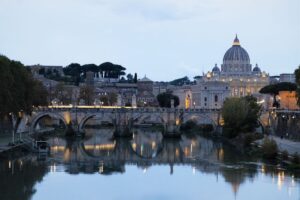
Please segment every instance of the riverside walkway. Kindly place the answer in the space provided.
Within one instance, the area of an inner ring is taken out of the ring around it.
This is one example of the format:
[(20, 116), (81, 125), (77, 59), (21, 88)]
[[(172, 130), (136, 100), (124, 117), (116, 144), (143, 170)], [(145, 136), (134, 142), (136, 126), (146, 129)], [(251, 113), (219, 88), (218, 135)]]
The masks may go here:
[(285, 138), (281, 139), (280, 137), (274, 136), (269, 136), (269, 138), (271, 138), (275, 140), (277, 144), (280, 151), (282, 151), (286, 150), (289, 154), (293, 154), (296, 153), (300, 154), (300, 142), (296, 142), (291, 140), (283, 139)]

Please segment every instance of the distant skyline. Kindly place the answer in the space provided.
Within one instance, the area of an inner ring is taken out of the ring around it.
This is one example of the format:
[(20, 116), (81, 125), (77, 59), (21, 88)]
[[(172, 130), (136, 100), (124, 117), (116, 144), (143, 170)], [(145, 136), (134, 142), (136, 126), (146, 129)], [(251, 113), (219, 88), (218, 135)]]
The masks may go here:
[(192, 0), (53, 0), (0, 0), (0, 53), (12, 59), (21, 61), (25, 65), (39, 64), (44, 65), (60, 65), (65, 66), (71, 63), (87, 64), (92, 63), (99, 64), (109, 61), (126, 67), (126, 73), (132, 73), (137, 72), (140, 79), (145, 75), (155, 81), (167, 81), (186, 76), (193, 77), (211, 70), (216, 62), (220, 68), (225, 53), (232, 45), (235, 35), (237, 33), (242, 47), (248, 51), (253, 68), (257, 62), (262, 70), (274, 75), (282, 73), (292, 73), (300, 64), (300, 0), (294, 0)]

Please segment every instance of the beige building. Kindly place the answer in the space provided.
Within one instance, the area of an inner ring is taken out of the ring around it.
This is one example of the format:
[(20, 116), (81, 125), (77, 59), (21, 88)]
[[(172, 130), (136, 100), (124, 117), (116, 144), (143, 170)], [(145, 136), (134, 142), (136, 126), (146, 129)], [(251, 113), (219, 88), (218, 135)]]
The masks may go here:
[(204, 74), (197, 80), (196, 85), (187, 85), (170, 89), (179, 97), (181, 103), (180, 103), (179, 107), (184, 108), (189, 108), (218, 109), (222, 107), (225, 99), (229, 97), (241, 97), (249, 95), (252, 95), (256, 97), (260, 103), (265, 104), (269, 103), (268, 95), (263, 95), (258, 92), (263, 87), (269, 84), (270, 79), (268, 74), (260, 69), (257, 64), (252, 70), (252, 65), (250, 62), (250, 58), (247, 52), (240, 44), (239, 40), (236, 35), (232, 47), (227, 50), (223, 58), (223, 62), (220, 69), (216, 64), (211, 71)]
[(213, 68), (211, 72), (204, 74), (203, 79), (204, 82), (215, 81), (220, 81), (224, 82), (229, 83), (230, 91), (230, 96), (239, 97), (249, 95), (253, 95), (259, 97), (259, 90), (263, 87), (269, 84), (269, 75), (265, 72), (260, 69), (257, 64), (253, 69), (250, 62), (250, 58), (247, 52), (240, 44), (239, 40), (236, 35), (236, 37), (234, 41), (232, 47), (227, 50), (223, 58), (223, 63), (221, 66), (221, 70), (216, 64)]
[(285, 109), (299, 109), (299, 106), (297, 104), (297, 95), (295, 91), (280, 91), (279, 94), (280, 108)]
[(229, 83), (218, 81), (209, 81), (205, 82), (200, 80), (196, 82), (198, 83), (197, 84), (192, 86), (192, 106), (193, 108), (214, 109), (220, 109), (223, 105), (224, 100), (228, 97), (230, 96), (230, 92)]

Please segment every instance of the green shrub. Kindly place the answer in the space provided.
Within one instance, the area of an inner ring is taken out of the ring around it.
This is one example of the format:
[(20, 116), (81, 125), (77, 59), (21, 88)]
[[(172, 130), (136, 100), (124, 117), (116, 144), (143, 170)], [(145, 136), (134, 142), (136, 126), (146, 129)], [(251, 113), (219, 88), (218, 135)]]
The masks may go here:
[(263, 157), (266, 159), (275, 159), (277, 156), (278, 150), (277, 143), (272, 139), (265, 138), (262, 145), (262, 149)]
[(298, 165), (300, 164), (300, 158), (297, 152), (293, 154), (293, 156), (292, 163)]
[(210, 132), (214, 130), (213, 125), (209, 124), (203, 124), (201, 125), (200, 125), (199, 129), (203, 131), (204, 132)]
[(284, 160), (288, 160), (289, 155), (287, 151), (285, 150), (284, 150), (281, 155), (281, 159)]
[(190, 130), (197, 127), (197, 123), (196, 122), (192, 120), (188, 120), (188, 121), (181, 125), (180, 130)]
[(252, 133), (248, 133), (246, 134), (245, 135), (243, 141), (243, 143), (245, 147), (249, 147), (254, 140), (254, 135)]

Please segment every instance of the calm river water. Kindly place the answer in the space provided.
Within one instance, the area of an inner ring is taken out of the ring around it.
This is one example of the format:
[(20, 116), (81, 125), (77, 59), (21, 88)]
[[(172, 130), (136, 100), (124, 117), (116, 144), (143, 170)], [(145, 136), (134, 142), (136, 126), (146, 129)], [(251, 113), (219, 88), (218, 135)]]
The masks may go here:
[(0, 200), (67, 200), (128, 199), (132, 200), (141, 199), (145, 200), (152, 199), (158, 200), (179, 199), (186, 200), (190, 199), (215, 200), (300, 200), (300, 181), (296, 176), (275, 165), (264, 163), (255, 159), (244, 156), (228, 146), (199, 136), (188, 136), (184, 135), (179, 139), (165, 139), (159, 131), (136, 129), (132, 138), (114, 139), (111, 129), (87, 129), (85, 139), (68, 141), (61, 137), (50, 137), (48, 141), (51, 145), (51, 153), (46, 156), (33, 154), (25, 155), (19, 158), (0, 160)]

